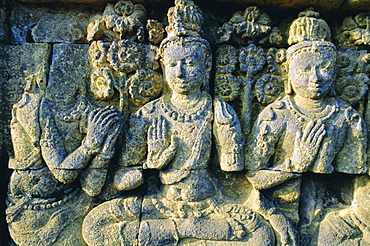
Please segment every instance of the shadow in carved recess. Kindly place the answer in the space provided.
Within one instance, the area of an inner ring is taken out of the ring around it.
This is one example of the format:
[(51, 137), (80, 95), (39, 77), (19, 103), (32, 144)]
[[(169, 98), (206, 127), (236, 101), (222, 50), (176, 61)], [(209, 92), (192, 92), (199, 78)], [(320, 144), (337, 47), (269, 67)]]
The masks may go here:
[(318, 245), (326, 246), (327, 245), (369, 245), (370, 241), (369, 236), (369, 206), (370, 188), (369, 190), (370, 180), (368, 175), (364, 175), (356, 178), (355, 185), (354, 197), (351, 205), (346, 208), (328, 213), (323, 221), (321, 222), (318, 235)]

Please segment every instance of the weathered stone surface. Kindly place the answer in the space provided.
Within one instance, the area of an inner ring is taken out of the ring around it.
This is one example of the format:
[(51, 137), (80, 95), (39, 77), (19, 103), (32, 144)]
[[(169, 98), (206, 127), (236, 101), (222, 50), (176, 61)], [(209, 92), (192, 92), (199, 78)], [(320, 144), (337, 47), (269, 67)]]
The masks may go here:
[[(344, 8), (342, 9), (355, 10), (370, 10), (370, 0), (308, 0), (310, 1), (300, 0), (289, 1), (283, 0), (262, 0), (258, 1), (254, 0), (217, 0), (215, 1), (209, 1), (210, 5), (213, 2), (236, 3), (247, 5), (245, 4), (253, 5), (257, 4), (260, 6), (273, 7), (285, 9), (290, 8), (299, 8), (311, 6), (314, 6), (322, 10), (334, 10)], [(91, 4), (98, 3), (100, 4), (105, 2), (98, 0), (18, 0), (27, 3), (84, 3)], [(168, 0), (153, 0), (151, 2), (160, 4), (166, 3), (167, 5)], [(136, 2), (146, 2), (142, 0)], [(105, 1), (107, 3), (110, 1)]]
[(370, 10), (370, 1), (368, 0), (348, 0), (344, 2), (343, 9), (354, 10)]
[(10, 17), (11, 42), (18, 44), (27, 42), (54, 43), (73, 43), (86, 42), (86, 31), (89, 20), (95, 13), (95, 8), (81, 6), (77, 5), (73, 6), (68, 6), (62, 5), (51, 8), (40, 7), (31, 7), (25, 4), (14, 4)]
[[(7, 189), (8, 184), (4, 184), (8, 179), (9, 171), (7, 171), (5, 160), (14, 155), (14, 154), (11, 142), (10, 127), (11, 114), (12, 106), (22, 97), (22, 93), (26, 84), (24, 71), (27, 73), (34, 73), (40, 70), (42, 70), (46, 76), (50, 54), (50, 46), (46, 44), (26, 44), (18, 46), (2, 45), (0, 47), (0, 75), (1, 93), (1, 108), (2, 114), (0, 122), (0, 126), (2, 130), (0, 134), (1, 144), (2, 148), (0, 153), (1, 157), (0, 168), (4, 171), (1, 176), (0, 187), (5, 192)], [(7, 240), (8, 234), (0, 225), (1, 235), (2, 233), (3, 240)], [(0, 223), (6, 219), (1, 216), (0, 215)], [(3, 197), (3, 193), (0, 193), (0, 197)], [(0, 209), (3, 207), (0, 204)]]
[[(86, 64), (88, 53), (88, 45), (61, 45), (55, 45), (51, 57), (52, 62), (49, 75), (49, 84), (46, 85), (45, 69), (26, 76), (26, 84), (22, 98), (13, 106), (12, 113), (11, 130), (14, 155), (10, 157), (9, 166), (13, 171), (9, 185), (7, 219), (11, 236), (18, 245), (56, 244), (61, 245), (85, 245), (81, 231), (82, 220), (91, 208), (93, 203), (91, 196), (95, 196), (99, 194), (104, 184), (109, 160), (113, 155), (115, 141), (118, 137), (122, 122), (120, 113), (117, 109), (110, 107), (93, 110), (92, 105), (87, 102), (85, 90), (85, 79), (88, 70)], [(94, 157), (97, 152), (101, 154), (98, 159)], [(92, 164), (85, 171), (87, 163)], [(111, 132), (109, 137), (105, 132)]]
[[(41, 0), (36, 3), (11, 2), (10, 20), (14, 45), (0, 45), (1, 101), (3, 115), (0, 119), (0, 140), (9, 150), (9, 167), (12, 171), (9, 183), (6, 217), (12, 238), (19, 245), (201, 245), (347, 245), (353, 242), (368, 245), (368, 189), (370, 182), (368, 166), (370, 106), (368, 92), (370, 68), (370, 16), (368, 12), (350, 11), (351, 16), (338, 8), (350, 5), (338, 0), (314, 1), (258, 1), (258, 6), (250, 6), (252, 2), (239, 0), (197, 1), (190, 0), (138, 1), (120, 0), (101, 5), (62, 4), (62, 0), (48, 5)], [(298, 10), (308, 5), (317, 7)]]
[(6, 8), (0, 5), (0, 42), (5, 43), (9, 43), (9, 29), (7, 21), (8, 16), (8, 12), (7, 12)]
[(43, 71), (45, 78), (48, 71), (51, 46), (47, 44), (24, 44), (19, 46), (3, 45), (1, 47), (4, 55), (0, 57), (2, 66), (3, 70), (1, 80), (3, 91), (2, 97), (4, 101), (4, 113), (2, 119), (5, 123), (5, 133), (6, 145), (8, 146), (8, 150), (11, 150), (10, 132), (8, 127), (10, 122), (12, 105), (21, 99), (22, 93), (26, 84), (25, 77), (36, 72)]
[[(211, 4), (215, 2), (228, 3), (236, 3), (244, 5), (257, 5), (267, 7), (279, 8), (283, 9), (292, 8), (300, 8), (305, 7), (314, 6), (322, 10), (331, 10), (340, 9), (343, 4), (349, 8), (354, 9), (370, 9), (370, 2), (367, 0), (296, 0), (292, 1), (280, 0), (258, 0), (260, 1), (252, 0), (207, 0), (202, 2), (207, 2)], [(90, 4), (99, 3), (108, 3), (110, 1), (86, 0), (20, 0), (21, 2), (36, 3), (86, 3)], [(167, 0), (152, 0), (151, 3), (163, 4), (167, 4), (171, 1)], [(145, 3), (145, 0), (139, 0), (138, 3)]]
[(89, 74), (90, 70), (88, 64), (89, 61), (88, 56), (88, 51), (89, 45), (83, 44), (56, 44), (53, 46), (52, 57), (52, 63), (50, 69), (48, 84), (48, 88), (55, 99), (59, 102), (66, 102), (76, 94), (86, 91), (86, 84), (89, 79)]

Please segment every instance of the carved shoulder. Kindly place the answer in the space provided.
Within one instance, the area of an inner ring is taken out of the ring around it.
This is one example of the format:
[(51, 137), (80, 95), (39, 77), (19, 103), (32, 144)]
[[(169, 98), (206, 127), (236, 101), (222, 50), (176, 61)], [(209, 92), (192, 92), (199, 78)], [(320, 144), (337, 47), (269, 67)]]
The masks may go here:
[(158, 107), (161, 99), (158, 99), (148, 103), (142, 107), (134, 114), (130, 117), (129, 122), (130, 120), (129, 130), (127, 138), (127, 142), (125, 148), (121, 153), (120, 162), (119, 160), (121, 166), (131, 166), (138, 165), (142, 163), (146, 155), (147, 151), (147, 131), (152, 119), (158, 111)]
[(144, 120), (144, 121), (149, 119), (153, 117), (154, 113), (155, 115), (159, 107), (160, 99), (158, 99), (148, 103), (143, 106), (130, 117), (130, 124), (136, 123), (138, 121)]
[(366, 124), (363, 118), (358, 111), (353, 108), (352, 106), (340, 99), (338, 99), (339, 106), (340, 110), (344, 111), (345, 120), (346, 120), (349, 125), (353, 130), (358, 131), (358, 134), (365, 134), (367, 130), (366, 129)]
[[(284, 124), (286, 114), (289, 113), (289, 109), (288, 109), (285, 101), (281, 100), (279, 100), (270, 105), (269, 105), (260, 113), (256, 122), (255, 123), (255, 127), (264, 126), (268, 125), (271, 133), (275, 133), (279, 131), (280, 131)], [(253, 132), (250, 133), (253, 134)]]

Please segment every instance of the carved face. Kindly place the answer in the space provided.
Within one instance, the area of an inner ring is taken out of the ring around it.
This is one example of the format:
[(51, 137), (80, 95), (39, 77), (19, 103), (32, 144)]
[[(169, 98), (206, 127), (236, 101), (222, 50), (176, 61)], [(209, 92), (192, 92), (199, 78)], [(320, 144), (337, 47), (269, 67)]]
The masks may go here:
[(293, 90), (296, 94), (305, 98), (315, 99), (319, 99), (325, 97), (328, 93), (332, 86), (333, 81), (335, 60), (334, 59), (334, 55), (328, 52), (303, 52), (295, 56), (290, 63), (289, 75), (289, 79), (292, 86)]
[(163, 63), (165, 67), (165, 74), (166, 80), (171, 90), (178, 94), (189, 95), (194, 93), (200, 89), (206, 77), (207, 70), (206, 67), (206, 58), (204, 52), (200, 47), (196, 46), (181, 47), (179, 46), (171, 46), (165, 49), (164, 54)]

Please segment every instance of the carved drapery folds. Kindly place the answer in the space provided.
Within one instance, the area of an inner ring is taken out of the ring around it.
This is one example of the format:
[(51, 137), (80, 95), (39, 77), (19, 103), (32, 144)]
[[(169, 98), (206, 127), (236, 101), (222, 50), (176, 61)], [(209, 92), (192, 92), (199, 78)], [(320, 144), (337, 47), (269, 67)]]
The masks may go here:
[(88, 54), (90, 73), (85, 87), (76, 89), (64, 103), (57, 100), (46, 82), (45, 70), (30, 74), (25, 72), (26, 86), (21, 100), (13, 106), (11, 127), (14, 155), (8, 163), (13, 172), (9, 183), (7, 220), (12, 238), (19, 245), (204, 245), (345, 245), (350, 242), (369, 244), (367, 189), (369, 185), (367, 153), (369, 114), (368, 89), (370, 68), (368, 51), (369, 39), (369, 13), (361, 13), (344, 19), (342, 25), (334, 31), (313, 7), (303, 11), (286, 25), (278, 25), (268, 13), (256, 6), (250, 6), (231, 15), (227, 21), (219, 23), (209, 41), (202, 9), (191, 0), (176, 0), (167, 12), (167, 20), (151, 19), (144, 5), (127, 0), (120, 0), (113, 4), (109, 3), (101, 14), (94, 16), (87, 28)]

